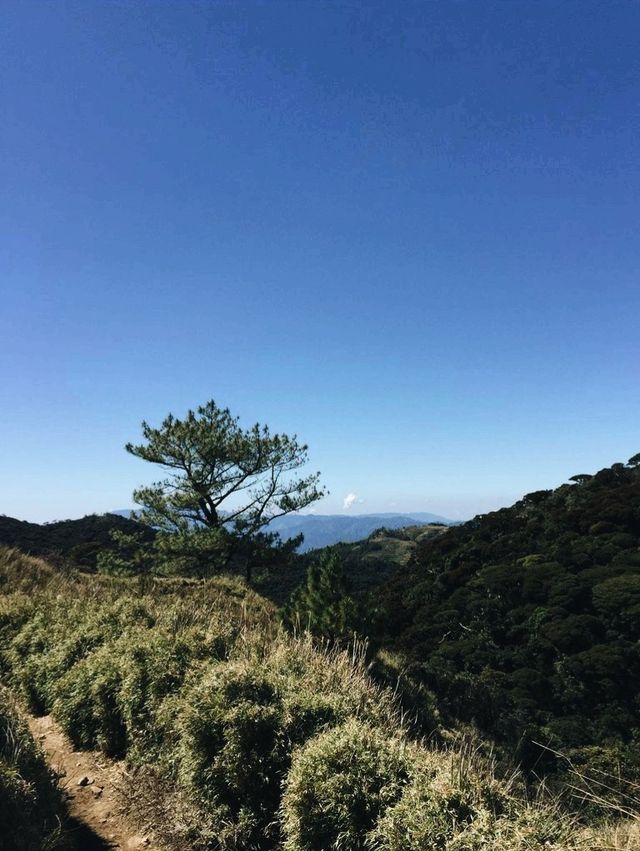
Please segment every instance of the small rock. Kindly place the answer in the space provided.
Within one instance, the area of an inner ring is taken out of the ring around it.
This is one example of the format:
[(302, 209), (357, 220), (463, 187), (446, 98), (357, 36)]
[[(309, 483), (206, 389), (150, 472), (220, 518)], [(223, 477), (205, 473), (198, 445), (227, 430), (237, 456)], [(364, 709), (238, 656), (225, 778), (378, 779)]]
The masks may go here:
[(97, 798), (101, 796), (103, 792), (103, 788), (99, 786), (94, 786), (91, 791), (92, 791), (93, 795)]
[(139, 849), (149, 847), (150, 843), (149, 838), (142, 836), (136, 836), (128, 840), (126, 847), (131, 851), (139, 851)]
[(78, 781), (77, 785), (81, 787), (84, 787), (93, 784), (94, 781), (88, 777), (86, 776), (82, 776)]

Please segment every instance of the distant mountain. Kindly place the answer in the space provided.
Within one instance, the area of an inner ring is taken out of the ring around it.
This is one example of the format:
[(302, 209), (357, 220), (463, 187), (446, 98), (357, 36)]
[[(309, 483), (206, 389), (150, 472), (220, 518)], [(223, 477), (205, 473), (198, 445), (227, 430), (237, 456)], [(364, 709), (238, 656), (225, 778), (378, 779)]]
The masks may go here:
[(351, 543), (365, 539), (375, 530), (380, 528), (397, 529), (412, 526), (439, 523), (449, 526), (453, 522), (436, 514), (419, 513), (415, 514), (382, 513), (378, 514), (346, 515), (328, 515), (294, 514), (279, 518), (270, 523), (269, 530), (277, 532), (284, 541), (303, 533), (304, 539), (300, 552), (332, 545), (340, 542)]
[[(420, 512), (410, 514), (400, 513), (388, 513), (349, 515), (339, 515), (291, 514), (274, 520), (270, 523), (268, 529), (279, 534), (282, 540), (288, 540), (302, 533), (305, 539), (298, 551), (303, 552), (332, 545), (338, 543), (352, 543), (368, 538), (371, 533), (379, 528), (396, 529), (412, 526), (434, 524), (457, 525), (457, 522), (435, 514)], [(129, 518), (133, 509), (117, 509), (110, 513)]]

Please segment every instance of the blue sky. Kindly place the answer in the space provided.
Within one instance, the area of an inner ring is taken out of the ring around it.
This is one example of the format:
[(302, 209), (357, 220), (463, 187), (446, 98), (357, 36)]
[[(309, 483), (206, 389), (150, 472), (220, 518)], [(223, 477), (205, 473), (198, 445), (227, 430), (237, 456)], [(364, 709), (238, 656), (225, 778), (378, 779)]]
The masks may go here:
[(522, 494), (623, 459), (640, 450), (640, 282), (640, 2), (383, 2), (83, 3), (7, 2), (0, 8), (1, 128), (0, 140), (0, 512), (39, 522), (129, 505), (132, 488), (155, 477), (151, 468), (124, 453), (123, 443), (138, 438), (141, 419), (156, 422), (213, 398), (251, 424), (257, 420), (309, 442), (311, 459), (331, 493), (317, 511), (342, 511), (346, 494), (356, 494), (350, 512), (423, 510), (461, 518), (511, 502)]

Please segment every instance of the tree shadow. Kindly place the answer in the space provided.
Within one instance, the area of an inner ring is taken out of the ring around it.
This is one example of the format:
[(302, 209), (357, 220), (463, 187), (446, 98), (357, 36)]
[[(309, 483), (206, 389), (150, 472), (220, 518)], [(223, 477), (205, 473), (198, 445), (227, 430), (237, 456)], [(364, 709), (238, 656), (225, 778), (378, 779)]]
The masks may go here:
[(73, 817), (69, 817), (65, 822), (65, 831), (70, 841), (73, 851), (109, 851), (115, 847), (114, 844), (100, 836), (85, 823)]

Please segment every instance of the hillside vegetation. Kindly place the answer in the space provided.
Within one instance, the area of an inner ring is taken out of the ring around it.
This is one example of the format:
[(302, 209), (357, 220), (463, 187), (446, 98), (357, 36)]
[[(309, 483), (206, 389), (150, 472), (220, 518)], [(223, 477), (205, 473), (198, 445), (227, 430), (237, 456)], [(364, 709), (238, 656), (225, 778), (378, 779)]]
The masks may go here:
[[(254, 588), (281, 606), (305, 581), (309, 570), (329, 556), (337, 559), (345, 576), (350, 593), (364, 602), (373, 589), (385, 582), (398, 568), (406, 564), (414, 552), (417, 542), (430, 536), (443, 534), (448, 527), (440, 524), (389, 529), (385, 527), (374, 530), (366, 539), (351, 543), (339, 543), (305, 552), (300, 555), (294, 553), (254, 572)], [(370, 637), (372, 624), (363, 623), (363, 633)]]
[(314, 551), (307, 554), (304, 561), (305, 565), (312, 564), (319, 559), (329, 550), (340, 562), (352, 586), (355, 593), (366, 593), (382, 583), (399, 568), (405, 566), (413, 555), (419, 543), (446, 533), (449, 527), (442, 524), (430, 524), (396, 528), (382, 527), (371, 533), (366, 539), (351, 543), (338, 543), (329, 548)]
[(518, 780), (500, 781), (474, 749), (429, 749), (411, 736), (391, 692), (371, 683), (361, 653), (319, 650), (309, 638), (288, 636), (280, 630), (271, 605), (236, 579), (168, 580), (56, 574), (46, 564), (11, 551), (0, 553), (0, 655), (2, 676), (34, 713), (52, 712), (77, 748), (99, 748), (109, 755), (128, 759), (142, 806), (153, 813), (157, 832), (171, 848), (306, 851), (377, 849), (381, 851), (539, 851), (611, 847), (576, 831), (571, 822), (541, 802), (526, 802)]
[[(129, 554), (141, 545), (151, 555), (155, 532), (151, 527), (118, 514), (107, 513), (103, 515), (88, 515), (80, 519), (37, 524), (2, 515), (0, 519), (0, 546), (18, 549), (24, 553), (44, 557), (60, 566), (69, 566), (89, 571), (97, 570), (101, 554), (103, 562), (108, 554), (120, 554), (122, 543), (113, 533), (136, 543), (129, 547)], [(428, 535), (441, 533), (448, 527), (437, 523), (401, 528), (377, 528), (367, 537), (354, 543), (331, 544), (343, 564), (356, 594), (365, 593), (384, 581), (399, 566), (405, 564), (414, 549), (416, 541)], [(301, 555), (296, 541), (288, 541), (289, 535), (283, 535), (284, 544), (254, 549), (253, 586), (279, 605), (283, 604), (295, 589), (304, 581), (309, 565), (323, 556), (326, 548), (310, 550), (307, 540), (303, 543)], [(185, 571), (184, 556), (176, 569), (174, 553), (161, 552), (154, 558), (149, 556), (148, 561), (156, 573), (239, 573), (233, 563), (219, 563), (214, 552), (204, 553), (205, 564), (200, 571)], [(400, 522), (398, 518), (380, 516), (377, 521), (389, 520)], [(310, 519), (310, 514), (300, 517), (301, 526)], [(290, 521), (294, 530), (298, 530), (295, 515)]]
[(85, 569), (95, 570), (98, 553), (110, 550), (114, 545), (111, 533), (115, 531), (130, 535), (139, 535), (144, 540), (149, 541), (153, 539), (154, 533), (152, 529), (120, 515), (107, 513), (102, 515), (91, 514), (77, 520), (64, 520), (42, 524), (23, 521), (0, 514), (0, 546), (19, 549), (25, 553), (57, 559)]
[(555, 490), (531, 493), (511, 507), (481, 516), (438, 537), (419, 542), (414, 557), (381, 590), (377, 600), (385, 612), (383, 644), (406, 679), (433, 693), (447, 722), (468, 721), (510, 746), (524, 765), (536, 771), (559, 771), (566, 762), (535, 744), (539, 742), (570, 757), (578, 766), (616, 774), (621, 766), (630, 777), (639, 777), (640, 762), (640, 455), (626, 465), (616, 464), (592, 476), (582, 475)]

